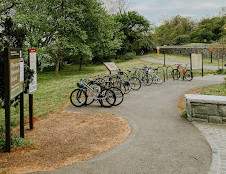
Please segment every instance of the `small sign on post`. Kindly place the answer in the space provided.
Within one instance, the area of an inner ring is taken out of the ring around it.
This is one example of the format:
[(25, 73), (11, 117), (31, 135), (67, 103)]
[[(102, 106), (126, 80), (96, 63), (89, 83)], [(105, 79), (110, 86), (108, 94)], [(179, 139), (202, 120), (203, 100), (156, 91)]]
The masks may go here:
[(212, 62), (212, 57), (214, 49), (215, 48), (209, 48), (210, 55), (211, 59), (211, 64)]
[(28, 53), (29, 57), (29, 65), (30, 69), (34, 71), (33, 81), (29, 84), (29, 126), (31, 130), (34, 128), (33, 119), (33, 94), (36, 90), (37, 92), (37, 64), (36, 53), (36, 49), (30, 49), (28, 50), (29, 54)]

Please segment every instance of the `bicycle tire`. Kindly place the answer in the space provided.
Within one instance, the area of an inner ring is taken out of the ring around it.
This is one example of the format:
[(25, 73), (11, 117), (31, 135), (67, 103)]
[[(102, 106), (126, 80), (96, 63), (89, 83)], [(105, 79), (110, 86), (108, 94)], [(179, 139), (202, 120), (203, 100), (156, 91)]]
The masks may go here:
[(124, 95), (122, 91), (121, 90), (121, 89), (115, 87), (111, 87), (113, 88), (109, 88), (115, 93), (116, 97), (116, 102), (115, 100), (114, 106), (118, 106), (119, 105), (123, 102), (124, 98)]
[(172, 73), (173, 80), (178, 80), (180, 77), (180, 71), (179, 73), (178, 69), (174, 69), (173, 68)]
[(185, 80), (190, 81), (193, 79), (193, 75), (192, 71), (188, 70), (187, 70), (185, 74), (185, 76), (183, 76), (184, 81)]
[(131, 83), (129, 81), (125, 81), (121, 84), (125, 87), (125, 94), (128, 94), (130, 92), (132, 88), (131, 87)]
[(131, 88), (134, 90), (139, 90), (141, 87), (141, 81), (136, 77), (131, 77), (130, 80)]
[[(105, 89), (100, 92), (102, 93), (100, 93), (98, 98), (101, 98), (99, 99), (98, 100), (101, 105), (101, 106), (109, 108), (110, 107), (114, 106), (116, 99), (115, 93), (111, 90), (109, 89)], [(113, 100), (110, 100), (111, 99)]]
[(70, 101), (72, 104), (73, 105), (77, 107), (80, 107), (86, 104), (87, 98), (86, 92), (82, 89), (75, 89), (75, 91), (74, 89), (70, 95)]
[(150, 86), (152, 84), (153, 80), (151, 75), (150, 74), (146, 74), (144, 78), (144, 83), (146, 86)]

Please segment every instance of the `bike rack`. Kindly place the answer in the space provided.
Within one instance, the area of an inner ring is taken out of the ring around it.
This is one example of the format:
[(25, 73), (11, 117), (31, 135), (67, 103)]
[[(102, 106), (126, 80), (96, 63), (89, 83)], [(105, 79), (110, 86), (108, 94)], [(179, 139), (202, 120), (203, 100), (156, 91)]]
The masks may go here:
[(165, 71), (163, 67), (158, 67), (157, 70), (158, 72), (158, 69), (162, 69), (164, 78), (164, 83), (165, 81)]
[(166, 71), (166, 76), (168, 81), (168, 70), (170, 67), (173, 71), (174, 68), (171, 66), (167, 66)]

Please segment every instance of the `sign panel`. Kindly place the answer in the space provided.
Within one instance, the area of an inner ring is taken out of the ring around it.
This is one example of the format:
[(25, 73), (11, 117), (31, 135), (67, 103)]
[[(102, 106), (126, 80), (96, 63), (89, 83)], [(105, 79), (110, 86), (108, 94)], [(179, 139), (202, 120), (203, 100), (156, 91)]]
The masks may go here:
[(30, 68), (34, 71), (33, 81), (29, 84), (29, 94), (33, 94), (36, 90), (37, 92), (37, 66), (36, 53), (36, 49), (29, 49), (29, 64)]
[(198, 53), (192, 53), (191, 56), (192, 62), (192, 66), (195, 67), (202, 67), (202, 54)]
[(214, 48), (209, 48), (210, 53), (211, 52), (214, 51)]
[(113, 62), (104, 62), (104, 64), (109, 71), (118, 71), (119, 69), (119, 67)]
[(24, 73), (24, 64), (22, 60), (21, 62), (22, 51), (19, 49), (11, 49), (9, 50), (10, 66), (10, 100), (11, 100), (17, 96), (21, 93), (23, 92)]

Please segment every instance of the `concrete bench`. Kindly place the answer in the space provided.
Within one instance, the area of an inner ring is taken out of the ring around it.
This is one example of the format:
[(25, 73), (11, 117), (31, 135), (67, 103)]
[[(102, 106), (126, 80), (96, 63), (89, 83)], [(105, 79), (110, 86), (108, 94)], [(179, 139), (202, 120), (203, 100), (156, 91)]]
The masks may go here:
[(205, 95), (201, 95), (187, 94), (185, 95), (186, 101), (187, 117), (189, 121), (198, 121), (212, 123), (222, 124), (226, 124), (226, 96), (219, 96)]

